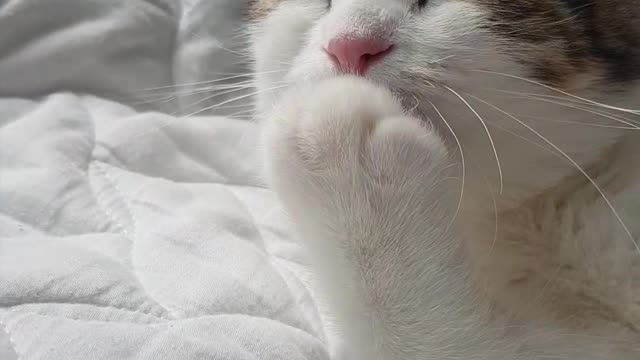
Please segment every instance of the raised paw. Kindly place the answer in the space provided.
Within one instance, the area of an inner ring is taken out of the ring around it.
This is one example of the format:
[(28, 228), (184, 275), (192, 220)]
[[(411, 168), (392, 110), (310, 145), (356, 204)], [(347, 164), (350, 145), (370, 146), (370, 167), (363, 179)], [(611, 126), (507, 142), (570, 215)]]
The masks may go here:
[[(413, 310), (421, 308), (422, 300), (435, 289), (448, 288), (438, 285), (432, 287), (426, 274), (442, 274), (441, 269), (449, 267), (452, 246), (447, 235), (454, 207), (447, 197), (449, 162), (445, 148), (429, 124), (405, 114), (399, 103), (389, 91), (360, 78), (337, 78), (290, 92), (278, 104), (265, 125), (263, 143), (268, 182), (283, 202), (306, 249), (313, 272), (312, 278), (337, 325), (340, 339), (334, 348), (338, 359), (367, 359), (398, 358), (379, 354), (370, 346), (386, 336), (370, 326), (375, 323), (382, 324), (393, 315), (409, 322), (387, 322), (384, 328), (419, 334), (414, 331)], [(431, 312), (432, 306), (423, 307)]]
[(406, 116), (400, 104), (389, 91), (363, 79), (348, 77), (343, 77), (323, 81), (316, 85), (297, 89), (284, 96), (265, 125), (264, 140), (268, 180), (278, 193), (299, 192), (311, 197), (317, 191), (354, 196), (384, 188), (394, 188), (398, 191), (414, 191), (420, 189), (426, 191), (437, 182), (447, 161), (446, 151), (437, 135), (421, 120)]

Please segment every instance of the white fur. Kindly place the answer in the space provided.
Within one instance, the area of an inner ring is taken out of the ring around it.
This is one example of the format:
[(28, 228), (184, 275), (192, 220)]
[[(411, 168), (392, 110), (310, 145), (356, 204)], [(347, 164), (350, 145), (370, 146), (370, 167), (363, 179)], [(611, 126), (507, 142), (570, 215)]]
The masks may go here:
[[(411, 13), (411, 0), (335, 0), (329, 13), (323, 0), (284, 0), (256, 30), (253, 39), (259, 97), (258, 108), (265, 118), (264, 145), (266, 178), (286, 205), (302, 239), (306, 240), (319, 288), (335, 321), (342, 341), (335, 357), (355, 360), (438, 359), (639, 359), (640, 257), (627, 231), (636, 239), (640, 236), (640, 133), (601, 115), (555, 103), (562, 94), (521, 78), (524, 70), (503, 51), (501, 41), (483, 28), (485, 10), (463, 0), (434, 0), (419, 14)], [(337, 76), (322, 47), (334, 37), (346, 34), (365, 34), (390, 37), (397, 47), (389, 57), (372, 67), (367, 80)], [(638, 107), (640, 88), (624, 94), (577, 93), (618, 107)], [(462, 145), (466, 165), (464, 196), (458, 209), (462, 159), (455, 140), (431, 104), (445, 117)], [(495, 89), (546, 96), (547, 101), (526, 99)], [(480, 120), (458, 96), (469, 103), (488, 127), (499, 159)], [(447, 85), (451, 90), (430, 85), (429, 81)], [(287, 87), (271, 91), (285, 80)]]

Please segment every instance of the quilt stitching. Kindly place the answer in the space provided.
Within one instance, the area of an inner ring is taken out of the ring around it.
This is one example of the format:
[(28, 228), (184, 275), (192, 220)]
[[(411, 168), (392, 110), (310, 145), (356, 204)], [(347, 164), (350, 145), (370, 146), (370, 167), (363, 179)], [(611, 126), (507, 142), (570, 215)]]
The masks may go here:
[[(47, 314), (43, 314), (32, 311), (16, 311), (15, 313), (24, 316), (22, 317), (35, 316), (50, 318), (62, 318), (66, 320), (75, 321), (85, 323), (113, 323), (130, 324), (144, 326), (167, 326), (171, 327), (172, 323), (181, 322), (187, 322), (193, 320), (201, 320), (209, 318), (224, 317), (242, 317), (258, 319), (276, 323), (281, 326), (292, 329), (292, 330), (301, 332), (319, 342), (324, 343), (320, 338), (309, 332), (292, 325), (274, 319), (269, 317), (236, 312), (224, 312), (214, 313), (196, 316), (171, 319), (164, 319), (165, 321), (154, 323), (141, 323), (122, 321), (117, 321), (90, 319), (80, 319), (66, 316), (62, 316)], [(5, 324), (5, 332), (10, 334)], [(0, 320), (0, 328), (4, 325)]]
[[(97, 161), (94, 161), (95, 167), (98, 171), (97, 174), (103, 177), (111, 187), (116, 197), (120, 199), (124, 205), (126, 210), (125, 210), (128, 217), (132, 224), (133, 229), (131, 234), (122, 224), (118, 219), (118, 218), (112, 211), (109, 215), (114, 222), (116, 222), (121, 229), (123, 229), (123, 235), (129, 239), (131, 244), (130, 251), (130, 256), (133, 262), (133, 255), (131, 254), (135, 240), (137, 237), (137, 221), (133, 215), (130, 207), (118, 186), (117, 183), (108, 173), (103, 167), (106, 166)], [(175, 311), (171, 310), (165, 305), (163, 305), (151, 296), (142, 282), (137, 275), (134, 264), (132, 263), (133, 273), (143, 291), (145, 292), (146, 296), (168, 313), (171, 317), (175, 318)]]
[[(173, 321), (177, 320), (163, 319), (161, 319), (166, 321), (154, 323), (144, 323), (131, 321), (113, 320), (84, 319), (67, 316), (44, 314), (31, 311), (25, 311), (23, 312), (19, 312), (20, 314), (50, 318), (61, 318), (67, 320), (80, 322), (85, 323), (108, 323), (125, 324), (129, 324), (143, 326), (166, 326)], [(9, 332), (5, 330), (5, 332)], [(184, 319), (177, 319), (182, 320)]]
[[(105, 213), (118, 228), (121, 232), (130, 242), (132, 244), (134, 239), (135, 231), (134, 234), (130, 234), (128, 227), (124, 225), (117, 215), (107, 206), (101, 206), (101, 208)], [(116, 194), (118, 194), (118, 190), (116, 189), (112, 180), (106, 173), (107, 172), (103, 169), (103, 165), (97, 161), (93, 161), (91, 165), (96, 170), (96, 174), (103, 178), (109, 185), (113, 189)], [(94, 191), (94, 195), (98, 204), (105, 204), (104, 195), (98, 194)], [(133, 218), (130, 211), (126, 205), (125, 206), (128, 213), (129, 219), (132, 223), (133, 227)], [(118, 196), (118, 199), (123, 200), (122, 196)]]
[[(145, 316), (152, 317), (159, 320), (170, 321), (175, 319), (162, 316), (156, 315), (136, 309), (126, 308), (122, 308), (114, 306), (106, 305), (102, 304), (100, 305), (88, 303), (74, 302), (67, 301), (61, 302), (57, 302), (47, 301), (45, 302), (34, 302), (22, 303), (6, 307), (4, 309), (20, 310), (19, 308), (22, 306), (35, 305), (76, 305), (87, 306), (99, 309), (107, 309), (134, 313)], [(33, 314), (44, 315), (33, 312), (28, 312)], [(66, 316), (63, 317), (67, 318)]]
[[(258, 222), (247, 206), (235, 193), (231, 188), (226, 190), (231, 193), (242, 206), (245, 211), (250, 218), (257, 232), (264, 247), (263, 250), (267, 260), (271, 264), (278, 274), (278, 275), (289, 291), (289, 295), (293, 298), (293, 292), (290, 285), (283, 274), (283, 270), (276, 262), (281, 258), (272, 254), (267, 248), (261, 228)], [(296, 327), (289, 324), (284, 324), (290, 326), (306, 333), (322, 342), (322, 340), (316, 336), (318, 334), (312, 334), (307, 330)], [(275, 205), (264, 215), (260, 221), (260, 223), (276, 209)], [(293, 274), (297, 281), (302, 282), (302, 280), (293, 272), (290, 273)], [(308, 320), (307, 316), (303, 316), (306, 321)], [(306, 291), (307, 291), (306, 286), (303, 285)]]
[[(321, 333), (313, 333), (309, 332), (310, 335), (316, 338), (321, 342), (326, 345), (328, 337), (326, 324), (321, 314), (317, 305), (317, 300), (312, 296), (311, 292), (308, 287), (308, 282), (300, 277), (288, 264), (289, 263), (298, 264), (289, 260), (276, 255), (274, 255), (275, 262), (282, 262), (284, 263), (280, 266), (274, 263), (274, 267), (276, 267), (279, 272), (287, 271), (301, 284), (304, 290), (306, 296), (313, 302), (313, 306), (314, 314), (321, 322)], [(305, 313), (304, 316), (305, 320), (311, 322), (309, 318)], [(290, 286), (287, 284), (288, 288)]]

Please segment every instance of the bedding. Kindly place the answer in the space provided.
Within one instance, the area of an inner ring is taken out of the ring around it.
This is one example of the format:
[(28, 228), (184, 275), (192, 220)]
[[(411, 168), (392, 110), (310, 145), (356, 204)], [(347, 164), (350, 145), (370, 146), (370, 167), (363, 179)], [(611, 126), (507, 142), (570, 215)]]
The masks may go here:
[[(221, 83), (231, 77), (244, 80), (241, 27), (245, 1), (231, 0), (0, 0), (0, 360), (148, 359), (328, 359), (326, 334), (312, 294), (305, 284), (305, 260), (300, 248), (289, 234), (287, 219), (272, 193), (261, 186), (257, 172), (256, 123), (231, 116), (247, 110), (247, 91), (239, 88), (210, 100), (207, 93), (185, 96), (206, 81)], [(221, 101), (231, 106), (213, 106)]]

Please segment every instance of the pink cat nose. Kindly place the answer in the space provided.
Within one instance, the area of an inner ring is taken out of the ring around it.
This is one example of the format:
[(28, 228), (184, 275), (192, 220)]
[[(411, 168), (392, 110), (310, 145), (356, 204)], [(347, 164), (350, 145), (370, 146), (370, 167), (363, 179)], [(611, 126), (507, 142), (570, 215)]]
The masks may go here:
[(382, 39), (370, 38), (339, 38), (331, 40), (325, 50), (341, 72), (354, 73), (361, 76), (365, 74), (371, 64), (383, 58), (390, 53), (393, 48), (393, 44)]

